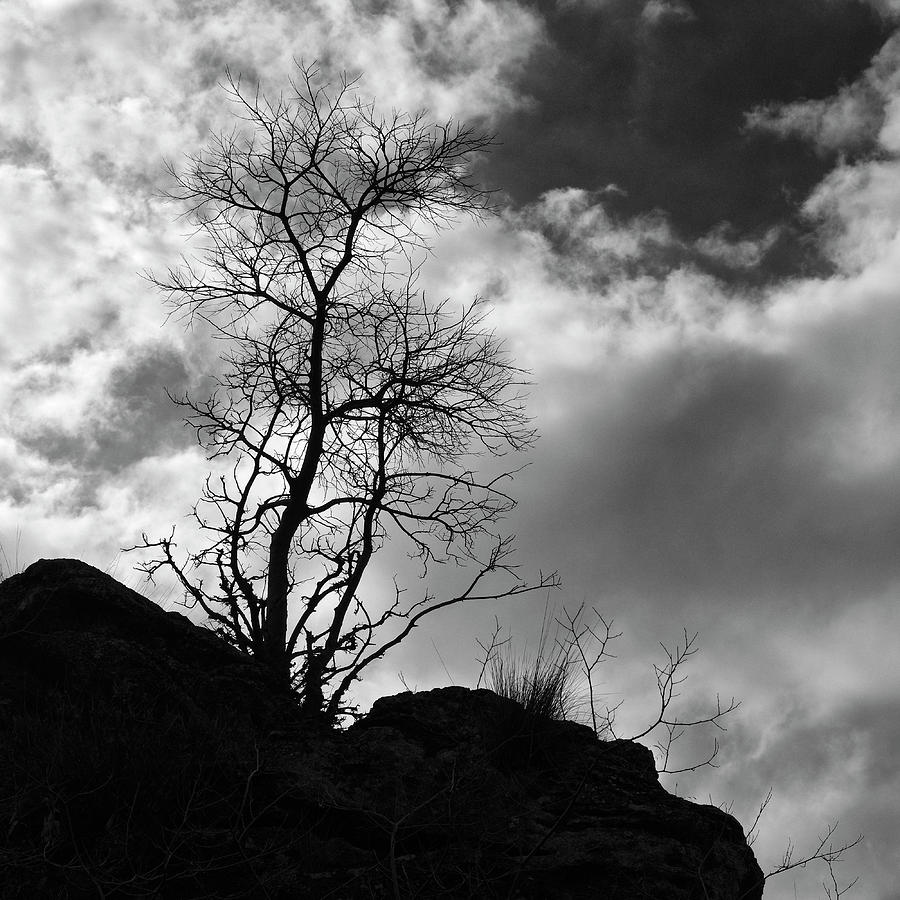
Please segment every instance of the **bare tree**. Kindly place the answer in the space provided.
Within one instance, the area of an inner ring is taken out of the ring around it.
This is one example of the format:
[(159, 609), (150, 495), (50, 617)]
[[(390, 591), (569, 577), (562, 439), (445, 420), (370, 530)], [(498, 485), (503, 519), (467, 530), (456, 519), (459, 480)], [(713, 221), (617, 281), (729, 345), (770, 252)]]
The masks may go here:
[[(557, 618), (551, 646), (549, 601), (542, 624), (537, 650), (533, 657), (518, 657), (508, 650), (511, 634), (501, 640), (502, 625), (496, 616), (492, 635), (487, 643), (476, 640), (483, 654), (476, 687), (485, 681), (499, 694), (517, 700), (530, 711), (549, 718), (586, 719), (598, 737), (621, 738), (616, 729), (616, 715), (623, 702), (603, 706), (597, 690), (595, 671), (601, 664), (617, 658), (610, 647), (623, 634), (593, 606), (589, 612), (583, 602), (573, 613), (564, 607), (561, 618)], [(680, 686), (688, 679), (683, 669), (699, 650), (697, 633), (690, 635), (684, 629), (683, 640), (672, 647), (660, 644), (666, 660), (663, 665), (654, 665), (658, 698), (656, 710), (643, 730), (624, 739), (634, 741), (661, 735), (654, 744), (658, 773), (670, 775), (696, 771), (707, 766), (715, 768), (720, 748), (716, 738), (709, 755), (678, 768), (672, 768), (672, 748), (690, 729), (712, 726), (721, 732), (727, 731), (723, 721), (741, 705), (734, 697), (725, 703), (717, 693), (715, 706), (697, 715), (682, 718), (673, 710), (680, 695)]]
[[(835, 869), (837, 863), (844, 862), (846, 854), (861, 844), (864, 840), (862, 833), (850, 842), (846, 840), (836, 845), (833, 840), (840, 824), (836, 821), (827, 825), (818, 837), (818, 843), (811, 849), (798, 855), (792, 840), (788, 840), (780, 862), (763, 876), (763, 882), (797, 869), (805, 869), (809, 866), (818, 863), (824, 866), (827, 877), (821, 884), (827, 900), (839, 900), (851, 891), (858, 881), (858, 876), (845, 884), (840, 883)], [(753, 846), (758, 839), (760, 822), (773, 798), (774, 790), (770, 788), (759, 806), (751, 826), (746, 830), (748, 846)]]
[[(289, 91), (272, 100), (227, 74), (226, 90), (238, 108), (238, 125), (217, 137), (178, 174), (171, 198), (183, 204), (205, 247), (200, 256), (151, 279), (187, 322), (202, 320), (225, 345), (216, 390), (205, 399), (174, 397), (211, 458), (231, 461), (230, 474), (208, 479), (193, 516), (210, 541), (196, 552), (177, 558), (174, 535), (140, 544), (155, 555), (140, 567), (151, 577), (163, 566), (175, 572), (191, 604), (199, 605), (233, 645), (266, 661), (282, 682), (297, 688), (307, 709), (333, 716), (341, 711), (346, 692), (363, 670), (408, 636), (425, 615), (458, 602), (514, 595), (556, 583), (556, 575), (541, 574), (534, 585), (521, 581), (511, 562), (512, 538), (497, 532), (497, 523), (515, 504), (503, 485), (511, 473), (480, 479), (473, 470), (477, 457), (524, 450), (534, 441), (520, 391), (525, 381), (485, 324), (479, 300), (464, 306), (432, 301), (418, 288), (416, 260), (433, 232), (460, 214), (483, 216), (490, 200), (468, 174), (469, 157), (488, 148), (491, 139), (453, 122), (433, 125), (423, 114), (382, 116), (356, 96), (354, 83), (322, 84), (315, 68), (300, 66)], [(437, 597), (426, 588), (409, 603), (396, 579), (391, 597), (380, 603), (362, 599), (363, 579), (376, 551), (398, 538), (429, 572), (435, 562), (458, 565), (463, 583), (447, 596)]]

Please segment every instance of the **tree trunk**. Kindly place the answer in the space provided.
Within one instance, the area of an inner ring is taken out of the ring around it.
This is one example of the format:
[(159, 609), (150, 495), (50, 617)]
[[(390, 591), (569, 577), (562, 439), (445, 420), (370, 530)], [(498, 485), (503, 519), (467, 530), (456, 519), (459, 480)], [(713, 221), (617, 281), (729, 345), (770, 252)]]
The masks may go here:
[(263, 660), (271, 668), (277, 679), (288, 690), (291, 686), (291, 661), (286, 647), (288, 614), (288, 572), (290, 539), (285, 540), (280, 526), (272, 536), (269, 559), (267, 593), (265, 607), (265, 621), (263, 631)]
[(307, 653), (306, 668), (304, 675), (303, 694), (303, 711), (311, 716), (318, 716), (323, 713), (325, 704), (323, 688), (324, 666), (324, 660), (322, 656), (322, 651), (316, 649), (313, 643), (311, 634), (307, 631), (306, 636)]

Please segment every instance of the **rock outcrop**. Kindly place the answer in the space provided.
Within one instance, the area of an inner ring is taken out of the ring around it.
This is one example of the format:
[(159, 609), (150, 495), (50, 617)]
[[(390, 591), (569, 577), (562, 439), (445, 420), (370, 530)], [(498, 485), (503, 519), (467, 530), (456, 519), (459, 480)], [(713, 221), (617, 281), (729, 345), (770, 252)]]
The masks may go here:
[(323, 732), (307, 726), (292, 697), (278, 692), (264, 669), (177, 613), (168, 613), (105, 574), (77, 560), (44, 560), (0, 584), (0, 837), (1, 898), (103, 896), (325, 898), (421, 897), (753, 900), (762, 896), (762, 874), (737, 822), (721, 810), (673, 797), (660, 786), (649, 750), (635, 742), (598, 740), (590, 729), (575, 723), (532, 719), (518, 704), (488, 691), (453, 687), (381, 698), (367, 715), (345, 731)]

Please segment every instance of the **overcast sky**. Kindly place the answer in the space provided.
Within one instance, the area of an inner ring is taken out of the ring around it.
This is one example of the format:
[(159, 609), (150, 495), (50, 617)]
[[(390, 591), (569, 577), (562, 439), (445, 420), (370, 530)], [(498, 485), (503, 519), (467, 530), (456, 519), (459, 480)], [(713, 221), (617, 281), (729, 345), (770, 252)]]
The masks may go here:
[[(699, 629), (702, 647), (684, 689), (685, 710), (721, 694), (744, 700), (722, 740), (721, 768), (678, 779), (678, 792), (726, 805), (747, 825), (770, 786), (775, 791), (756, 848), (766, 870), (777, 862), (789, 836), (801, 852), (829, 822), (840, 819), (839, 838), (867, 837), (838, 874), (861, 877), (853, 895), (864, 900), (900, 899), (900, 208), (900, 3), (895, 0), (279, 0), (13, 0), (0, 5), (0, 540), (11, 558), (21, 532), (20, 565), (40, 557), (77, 556), (106, 569), (141, 530), (165, 534), (195, 500), (207, 465), (162, 390), (189, 386), (215, 362), (201, 339), (164, 320), (164, 308), (139, 272), (175, 261), (185, 246), (184, 227), (156, 194), (164, 184), (163, 160), (197, 150), (232, 114), (218, 85), (225, 66), (276, 91), (287, 83), (295, 57), (361, 75), (361, 91), (384, 106), (458, 117), (496, 132), (500, 145), (476, 170), (483, 184), (499, 191), (502, 214), (482, 226), (464, 222), (440, 237), (422, 279), (432, 293), (493, 300), (493, 323), (534, 379), (530, 408), (542, 437), (514, 488), (521, 504), (508, 528), (518, 534), (524, 572), (558, 568), (565, 584), (554, 604), (593, 604), (626, 632), (603, 677), (626, 733), (651, 715), (657, 644)], [(421, 688), (474, 679), (477, 636), (485, 637), (497, 612), (521, 641), (535, 639), (544, 597), (496, 606), (459, 609), (435, 620), (361, 687), (362, 701), (402, 689), (397, 672)], [(767, 898), (822, 897), (820, 869), (771, 881)], [(124, 560), (115, 571), (131, 585), (137, 581)]]

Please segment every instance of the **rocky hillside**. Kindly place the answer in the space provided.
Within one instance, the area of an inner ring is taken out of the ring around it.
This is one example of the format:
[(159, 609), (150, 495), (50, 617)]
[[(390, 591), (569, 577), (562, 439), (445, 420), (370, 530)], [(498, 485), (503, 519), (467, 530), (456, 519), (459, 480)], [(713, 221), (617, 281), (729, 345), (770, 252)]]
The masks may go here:
[(319, 732), (305, 725), (290, 695), (278, 693), (261, 668), (176, 612), (166, 612), (95, 568), (75, 560), (42, 560), (0, 585), (0, 872), (0, 898), (124, 897), (195, 898), (463, 898), (747, 900), (762, 897), (762, 875), (738, 823), (723, 811), (672, 796), (660, 786), (650, 751), (638, 743), (599, 740), (584, 725), (530, 719), (520, 706), (489, 691), (453, 687), (381, 698), (367, 716), (345, 731)]

